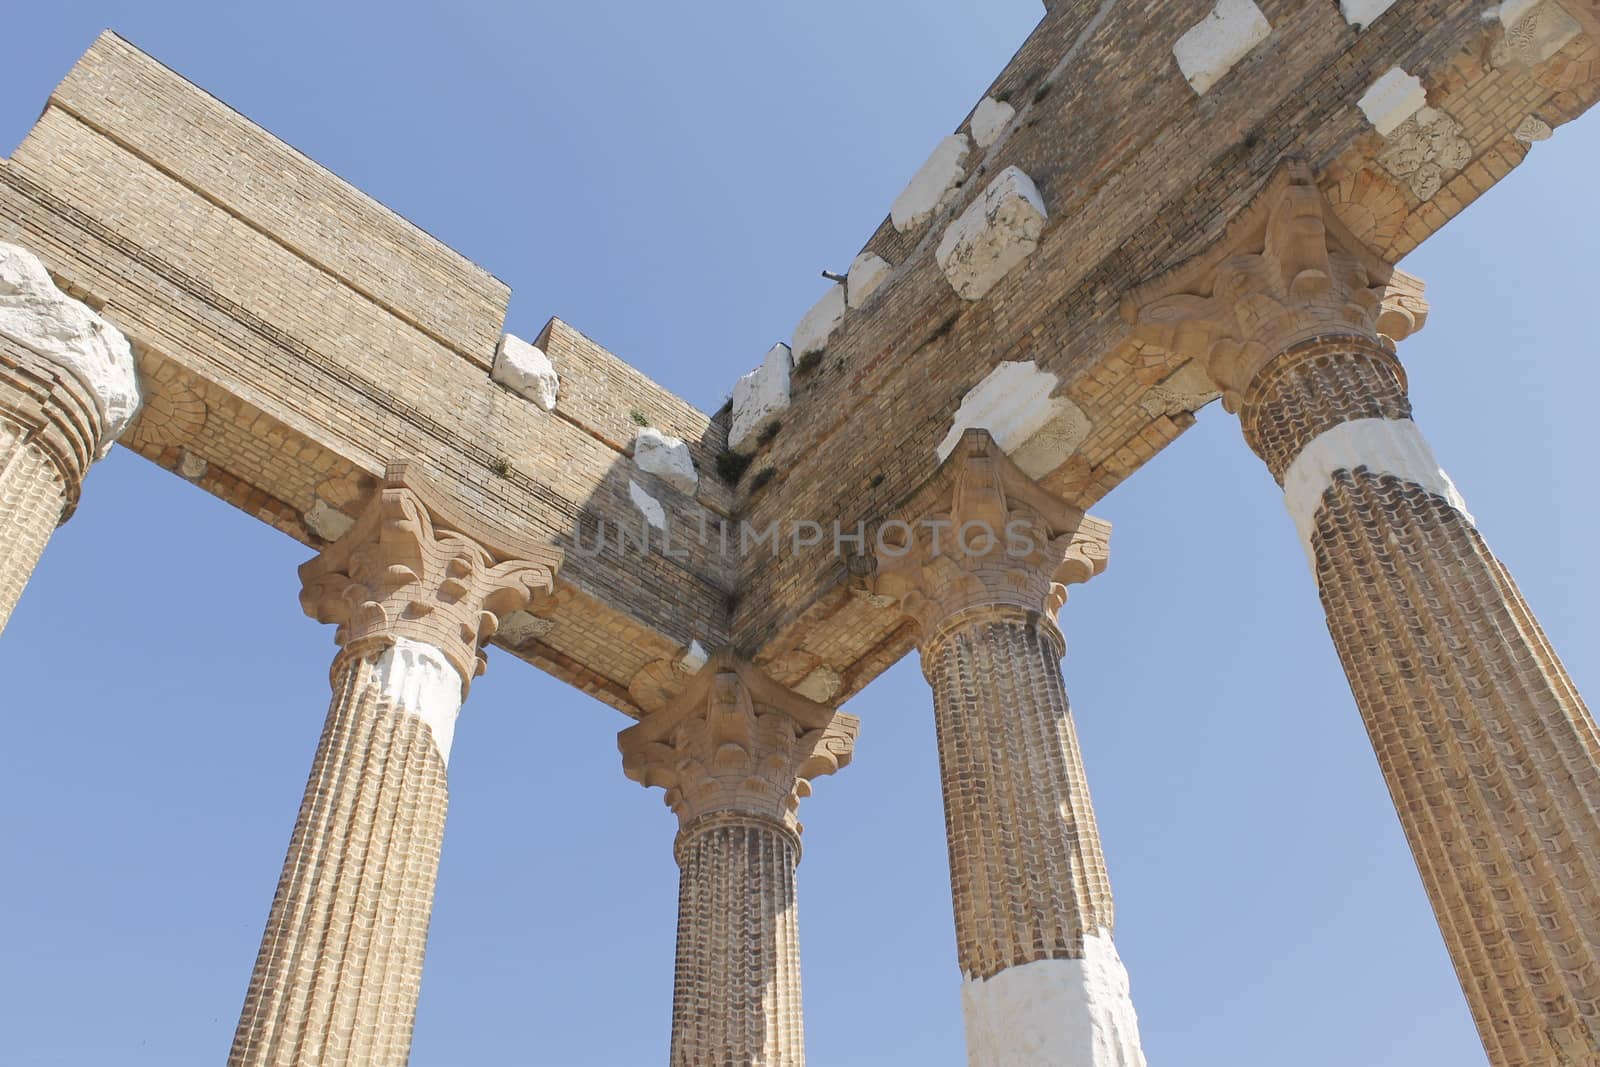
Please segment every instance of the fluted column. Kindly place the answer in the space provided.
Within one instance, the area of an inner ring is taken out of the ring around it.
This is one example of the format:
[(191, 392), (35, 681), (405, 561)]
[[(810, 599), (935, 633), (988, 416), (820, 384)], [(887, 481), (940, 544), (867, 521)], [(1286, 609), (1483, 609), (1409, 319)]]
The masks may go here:
[(24, 248), (0, 242), (0, 631), (4, 628), (54, 529), (74, 511), (88, 466), (103, 456), (131, 420), (139, 403), (134, 361), (125, 337), (92, 310), (62, 293), (53, 283), (44, 264)]
[(463, 523), (404, 464), (397, 464), (350, 533), (302, 568), (302, 605), (317, 620), (337, 624), (332, 700), (228, 1061), (235, 1067), (402, 1067), (408, 1059), (448, 800), (447, 765), (457, 715), (471, 679), (484, 668), (481, 646), (494, 632), (499, 618), (549, 589), (560, 560), (557, 551)]
[(1425, 314), (1420, 283), (1375, 261), (1324, 212), (1320, 195), (1306, 172), (1292, 169), (1271, 185), (1218, 250), (1143, 290), (1129, 311), (1143, 342), (1201, 358), (1240, 418), (1246, 440), (1278, 481), (1314, 572), (1332, 635), (1490, 1060), (1498, 1067), (1600, 1064), (1600, 731), (1515, 584), (1480, 536), (1459, 492), (1441, 469), (1414, 421), (1393, 342), (1419, 327)]
[(782, 688), (748, 664), (724, 654), (713, 657), (677, 699), (618, 736), (626, 774), (643, 785), (662, 787), (681, 825), (673, 851), (681, 871), (670, 1056), (672, 1067), (801, 1067), (804, 1053), (795, 875), (801, 851), (797, 807), (815, 777), (832, 773), (851, 759), (858, 720)]
[(922, 666), (933, 692), (946, 822), (969, 1063), (983, 1067), (1133, 1067), (1144, 1064), (1126, 973), (1112, 941), (1114, 918), (1109, 881), (1060, 666), (1066, 646), (1055, 619), (1070, 582), (1084, 581), (1105, 568), (1109, 527), (1062, 505), (1022, 474), (983, 431), (969, 431), (907, 517), (885, 526), (878, 550), (876, 591), (896, 598), (918, 624)]

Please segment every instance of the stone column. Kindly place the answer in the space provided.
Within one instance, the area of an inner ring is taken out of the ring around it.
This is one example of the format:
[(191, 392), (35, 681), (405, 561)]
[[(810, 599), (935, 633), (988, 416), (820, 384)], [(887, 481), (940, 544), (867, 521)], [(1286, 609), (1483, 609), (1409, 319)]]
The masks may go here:
[(1019, 470), (984, 431), (968, 431), (910, 510), (880, 530), (874, 591), (895, 598), (916, 621), (922, 666), (933, 691), (944, 800), (969, 1062), (977, 1067), (1024, 1067), (1035, 1064), (1080, 1067), (1131, 1067), (1144, 1064), (1127, 976), (1113, 943), (1113, 906), (1104, 858), (1059, 663), (1066, 647), (1054, 617), (1066, 599), (1066, 583), (1086, 581), (1106, 565), (1109, 527), (1056, 501)]
[(1141, 289), (1127, 305), (1140, 343), (1201, 359), (1242, 423), (1245, 438), (1279, 482), (1315, 576), (1333, 637), (1489, 1057), (1497, 1067), (1600, 1064), (1600, 733), (1542, 630), (1416, 426), (1392, 343), (1422, 325), (1421, 284), (1377, 261), (1332, 218), (1308, 172), (1294, 167), (1274, 181), (1214, 251)]
[(618, 736), (626, 775), (644, 785), (662, 787), (680, 825), (674, 851), (681, 872), (670, 1059), (672, 1066), (801, 1067), (804, 1057), (795, 874), (801, 851), (797, 807), (815, 777), (835, 772), (850, 760), (859, 721), (778, 686), (752, 666), (724, 654), (713, 657), (676, 700)]
[(0, 242), (0, 631), (4, 628), (54, 529), (69, 517), (76, 506), (86, 469), (105, 454), (131, 421), (140, 403), (134, 361), (126, 339), (100, 316), (58, 290), (43, 263), (23, 248)]
[(501, 617), (551, 588), (559, 552), (459, 520), (406, 464), (396, 464), (350, 533), (301, 568), (303, 607), (318, 621), (337, 624), (332, 705), (321, 737), (229, 1058), (233, 1067), (403, 1067), (408, 1058), (448, 798), (446, 769), (456, 717), (471, 679), (484, 668), (481, 645), (493, 634)]

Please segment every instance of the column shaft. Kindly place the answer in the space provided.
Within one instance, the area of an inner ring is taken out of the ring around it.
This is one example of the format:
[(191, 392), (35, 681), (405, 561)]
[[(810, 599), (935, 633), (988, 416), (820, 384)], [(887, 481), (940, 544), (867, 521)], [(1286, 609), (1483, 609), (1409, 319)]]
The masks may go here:
[(730, 1064), (769, 1067), (802, 1067), (804, 1060), (803, 1030), (795, 876), (800, 849), (792, 831), (768, 819), (709, 815), (682, 832), (676, 851), (680, 870), (679, 903), (670, 1062), (676, 1067)]
[(1060, 668), (1062, 642), (1053, 622), (1038, 613), (979, 610), (963, 614), (923, 648), (924, 671), (933, 687), (960, 965), (967, 980), (963, 993), (969, 1060), (974, 1065), (1066, 1064), (1085, 1067), (1133, 1067), (1144, 1063), (1126, 975), (1112, 941), (1113, 907), (1106, 867)]
[(1490, 1059), (1499, 1067), (1600, 1063), (1600, 731), (1514, 583), (1484, 541), (1414, 428), (1399, 367), (1374, 338), (1336, 335), (1294, 346), (1265, 369), (1240, 409), (1247, 440), (1287, 489), (1313, 561), (1328, 624)]
[(67, 485), (56, 467), (25, 426), (8, 419), (0, 418), (0, 529), (6, 532), (0, 540), (0, 630), (3, 630), (67, 504)]
[(802, 829), (795, 812), (816, 777), (833, 773), (850, 761), (859, 722), (776, 684), (749, 663), (720, 650), (673, 700), (618, 736), (626, 775), (644, 785), (661, 787), (680, 824), (674, 850), (680, 873), (670, 1063), (675, 1067), (802, 1067), (804, 1056), (796, 887)]
[[(291, 1067), (313, 1063), (328, 1067), (403, 1067), (408, 1057), (448, 801), (446, 763), (428, 720), (401, 705), (416, 696), (397, 675), (416, 668), (391, 646), (376, 654), (345, 657), (292, 838), (230, 1056), (230, 1067)], [(439, 657), (434, 668), (444, 675), (444, 700), (459, 702), (459, 677)], [(431, 709), (449, 719), (452, 707)]]

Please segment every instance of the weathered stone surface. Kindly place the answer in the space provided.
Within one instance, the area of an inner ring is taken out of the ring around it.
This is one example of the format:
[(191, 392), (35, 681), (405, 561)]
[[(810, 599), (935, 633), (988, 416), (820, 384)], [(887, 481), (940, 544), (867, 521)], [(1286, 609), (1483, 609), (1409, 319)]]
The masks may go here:
[(889, 275), (892, 269), (889, 263), (873, 252), (863, 252), (853, 261), (847, 276), (847, 302), (850, 309), (861, 308)]
[(833, 332), (842, 322), (846, 313), (846, 294), (844, 285), (834, 284), (818, 301), (795, 328), (792, 340), (792, 354), (799, 358), (825, 349)]
[(951, 199), (962, 178), (971, 145), (965, 134), (954, 134), (944, 138), (891, 206), (891, 218), (896, 229), (904, 233), (924, 223)]
[(1245, 56), (1271, 34), (1271, 24), (1252, 0), (1219, 0), (1212, 12), (1182, 35), (1173, 47), (1173, 53), (1184, 76), (1196, 93), (1203, 95)]
[(1426, 104), (1426, 94), (1420, 79), (1399, 67), (1392, 67), (1370, 85), (1356, 103), (1380, 135), (1387, 137)]
[(824, 666), (817, 668), (808, 674), (799, 684), (794, 687), (794, 691), (810, 700), (820, 703), (827, 703), (839, 692), (843, 685), (843, 679), (837, 672)]
[(134, 361), (127, 339), (107, 321), (57, 288), (44, 264), (28, 250), (12, 244), (0, 243), (0, 335), (55, 363), (78, 379), (93, 395), (103, 421), (100, 451), (103, 455), (131, 422), (141, 400)]
[(1505, 29), (1504, 35), (1491, 51), (1490, 62), (1496, 69), (1515, 66), (1532, 67), (1550, 58), (1581, 32), (1579, 23), (1553, 0), (1516, 0), (1499, 6), (1498, 12)]
[(732, 405), (732, 423), (729, 435), (729, 447), (736, 452), (748, 454), (756, 450), (761, 433), (780, 418), (790, 405), (790, 382), (794, 358), (789, 346), (781, 343), (771, 348), (760, 367), (740, 378), (734, 389)]
[(545, 353), (536, 346), (508, 333), (502, 336), (491, 373), (493, 380), (533, 402), (546, 411), (554, 410), (558, 399), (559, 377), (553, 365)]
[(1395, 177), (1405, 181), (1419, 200), (1426, 201), (1432, 198), (1446, 180), (1458, 173), (1471, 159), (1472, 151), (1461, 124), (1445, 112), (1424, 106), (1389, 134), (1386, 147), (1377, 160)]
[(1529, 144), (1549, 139), (1553, 134), (1551, 126), (1536, 116), (1530, 115), (1524, 119), (1514, 132), (1514, 137), (1521, 142)]
[(996, 142), (1015, 116), (1016, 110), (1010, 103), (998, 101), (992, 97), (985, 97), (974, 111), (970, 124), (973, 139), (980, 148), (988, 148)]
[(304, 521), (311, 531), (326, 542), (332, 543), (344, 536), (354, 526), (354, 519), (334, 508), (321, 498), (315, 500), (310, 508), (304, 513)]
[(1001, 363), (964, 397), (948, 433), (936, 450), (941, 461), (948, 457), (969, 429), (986, 429), (997, 445), (1031, 477), (1040, 477), (1068, 458), (1093, 427), (1083, 411), (1066, 396), (1052, 396), (1058, 384), (1056, 375), (1043, 371), (1032, 361)]
[(657, 477), (678, 491), (691, 496), (695, 493), (699, 479), (689, 448), (682, 439), (669, 436), (652, 427), (641, 427), (636, 431), (633, 450), (634, 461), (639, 470)]
[(981, 197), (973, 202), (948, 228), (936, 252), (936, 260), (952, 286), (966, 300), (982, 299), (1008, 274), (1035, 251), (1048, 219), (1048, 212), (1036, 187), (1027, 175), (1015, 166), (1007, 168), (991, 182)]

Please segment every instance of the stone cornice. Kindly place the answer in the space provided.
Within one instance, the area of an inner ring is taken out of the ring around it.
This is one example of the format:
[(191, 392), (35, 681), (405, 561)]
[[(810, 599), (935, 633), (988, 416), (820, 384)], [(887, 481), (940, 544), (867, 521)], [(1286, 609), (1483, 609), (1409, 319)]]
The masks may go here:
[(880, 528), (875, 570), (867, 582), (874, 594), (895, 600), (918, 624), (924, 647), (956, 617), (968, 611), (1005, 609), (1042, 614), (1051, 621), (1066, 599), (1066, 586), (1083, 582), (1102, 572), (1108, 563), (1110, 525), (1060, 501), (1023, 473), (984, 430), (968, 430), (937, 473), (909, 503)]
[(626, 776), (643, 785), (665, 788), (665, 803), (677, 814), (685, 830), (697, 819), (717, 813), (742, 813), (781, 823), (797, 836), (801, 828), (795, 814), (800, 800), (810, 794), (810, 780), (833, 773), (851, 761), (859, 719), (809, 700), (777, 684), (752, 665), (725, 651), (714, 654), (673, 702), (617, 736)]
[(339, 626), (334, 640), (349, 652), (404, 637), (438, 647), (461, 674), (463, 691), (486, 666), (481, 647), (494, 634), (501, 618), (551, 590), (563, 553), (508, 531), (463, 519), (410, 462), (395, 462), (388, 466), (382, 485), (348, 533), (300, 569), (302, 606), (312, 618)]
[(1130, 292), (1122, 302), (1123, 316), (1133, 327), (1135, 344), (1145, 349), (1169, 352), (1199, 360), (1224, 394), (1224, 404), (1233, 411), (1260, 370), (1286, 348), (1315, 336), (1350, 333), (1400, 340), (1422, 328), (1428, 314), (1421, 281), (1376, 257), (1340, 223), (1328, 206), (1308, 166), (1292, 162), (1279, 170), (1212, 248)]

